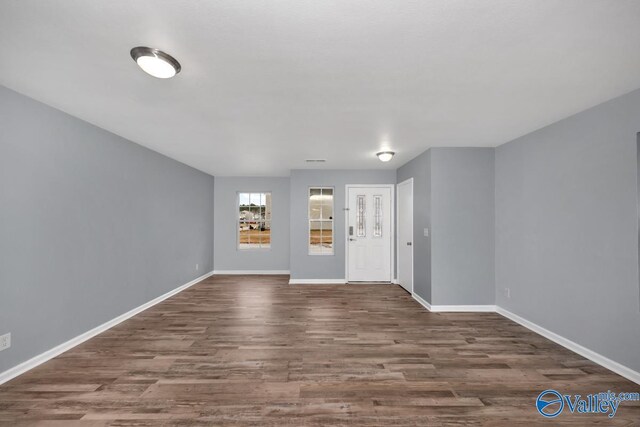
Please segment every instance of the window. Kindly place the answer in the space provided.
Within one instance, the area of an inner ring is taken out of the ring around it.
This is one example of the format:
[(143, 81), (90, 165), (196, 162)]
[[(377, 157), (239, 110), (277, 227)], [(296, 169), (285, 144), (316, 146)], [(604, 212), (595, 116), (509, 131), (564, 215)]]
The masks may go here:
[(333, 214), (333, 188), (309, 188), (308, 210), (309, 230), (309, 255), (333, 255), (334, 251), (333, 244), (333, 233), (334, 227)]
[(263, 249), (270, 248), (271, 244), (271, 222), (272, 218), (271, 213), (271, 193), (238, 193), (238, 249), (242, 250), (251, 249)]

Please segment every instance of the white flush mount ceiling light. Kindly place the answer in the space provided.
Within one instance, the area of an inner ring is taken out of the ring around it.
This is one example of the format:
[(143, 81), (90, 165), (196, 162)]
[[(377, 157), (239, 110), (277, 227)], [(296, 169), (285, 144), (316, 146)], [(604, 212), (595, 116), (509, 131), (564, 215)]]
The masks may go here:
[(152, 76), (164, 79), (172, 77), (181, 71), (181, 66), (179, 62), (169, 54), (157, 49), (146, 47), (136, 47), (130, 50), (131, 56), (141, 69)]
[(391, 151), (384, 151), (376, 153), (376, 155), (379, 159), (379, 160), (383, 162), (387, 162), (391, 160), (395, 154), (395, 152)]

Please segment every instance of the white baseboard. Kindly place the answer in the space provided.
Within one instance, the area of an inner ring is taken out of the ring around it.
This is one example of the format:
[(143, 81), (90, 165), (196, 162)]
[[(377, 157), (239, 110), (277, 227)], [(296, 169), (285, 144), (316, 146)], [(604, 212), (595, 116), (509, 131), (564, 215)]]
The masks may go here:
[(640, 372), (635, 371), (598, 353), (580, 345), (545, 328), (523, 318), (501, 307), (496, 306), (496, 312), (548, 339), (608, 369), (640, 385)]
[(493, 305), (432, 305), (414, 293), (412, 296), (415, 300), (428, 310), (432, 312), (496, 312), (548, 339), (624, 377), (637, 384), (640, 384), (640, 372), (635, 371), (598, 353), (580, 345), (551, 331), (525, 319), (501, 307)]
[(296, 284), (346, 284), (346, 283), (345, 279), (290, 279), (288, 283), (293, 285)]
[(289, 275), (291, 271), (287, 270), (214, 270), (212, 275)]
[(431, 311), (434, 312), (496, 312), (496, 305), (431, 305)]
[[(436, 312), (473, 312), (496, 312), (562, 346), (640, 385), (640, 373), (544, 328), (517, 315), (499, 306), (487, 305), (445, 305), (433, 306), (415, 293), (411, 296), (429, 311)], [(74, 338), (42, 353), (12, 368), (0, 373), (0, 385), (82, 343), (124, 321), (209, 277), (215, 274), (233, 274), (231, 273), (217, 273), (212, 271), (162, 295), (125, 313)], [(289, 284), (345, 284), (345, 279), (291, 279)], [(257, 273), (252, 274), (285, 274), (289, 273)]]
[(412, 296), (415, 300), (428, 310), (432, 312), (496, 312), (496, 305), (432, 305), (415, 293), (413, 293)]
[(156, 298), (96, 327), (73, 338), (34, 357), (12, 368), (0, 373), (0, 385), (30, 370), (78, 345), (124, 321), (184, 290), (211, 276), (214, 272), (209, 272)]
[(414, 292), (412, 295), (413, 299), (417, 301), (419, 303), (429, 311), (432, 311), (432, 307), (430, 303), (429, 303)]

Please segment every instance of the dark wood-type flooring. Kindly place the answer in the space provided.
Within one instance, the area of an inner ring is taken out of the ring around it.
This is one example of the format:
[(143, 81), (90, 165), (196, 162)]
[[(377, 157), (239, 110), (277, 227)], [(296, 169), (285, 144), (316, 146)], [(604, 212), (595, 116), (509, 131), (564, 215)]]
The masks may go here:
[(640, 425), (640, 403), (623, 402), (612, 420), (603, 415), (572, 415), (565, 412), (554, 420), (543, 419), (534, 408), (538, 393), (549, 388), (572, 394), (606, 391), (640, 391), (639, 386), (494, 313), (429, 313), (397, 285), (288, 285), (286, 276), (216, 277), (206, 280), (0, 387), (0, 425), (100, 426), (105, 425), (368, 425), (388, 426), (421, 425)]

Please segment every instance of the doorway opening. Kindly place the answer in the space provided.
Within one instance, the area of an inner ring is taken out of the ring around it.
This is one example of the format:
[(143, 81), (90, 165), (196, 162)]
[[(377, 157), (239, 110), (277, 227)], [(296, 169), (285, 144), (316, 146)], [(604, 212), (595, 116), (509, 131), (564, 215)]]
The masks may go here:
[(413, 222), (413, 177), (397, 185), (397, 191), (398, 195), (397, 200), (397, 258), (398, 282), (408, 293), (413, 294), (413, 290), (414, 274), (413, 275), (414, 251)]

